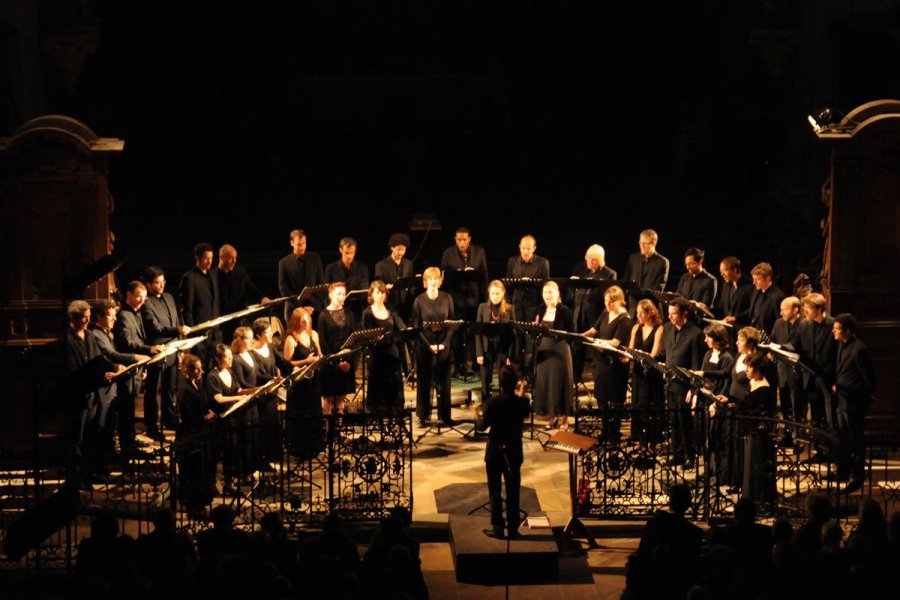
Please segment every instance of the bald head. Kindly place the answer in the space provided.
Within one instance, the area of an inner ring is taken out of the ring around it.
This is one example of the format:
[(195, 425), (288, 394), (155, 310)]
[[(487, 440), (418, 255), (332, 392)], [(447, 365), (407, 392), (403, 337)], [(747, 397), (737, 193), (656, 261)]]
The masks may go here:
[(219, 269), (225, 272), (230, 272), (235, 268), (237, 260), (237, 251), (231, 244), (223, 244), (218, 251), (219, 255)]

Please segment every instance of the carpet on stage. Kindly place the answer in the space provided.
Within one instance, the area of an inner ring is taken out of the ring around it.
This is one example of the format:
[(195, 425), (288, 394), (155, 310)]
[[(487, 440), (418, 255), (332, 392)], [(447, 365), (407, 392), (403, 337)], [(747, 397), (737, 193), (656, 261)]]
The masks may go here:
[[(438, 513), (466, 515), (476, 511), (472, 514), (489, 514), (489, 507), (481, 511), (480, 507), (489, 502), (487, 483), (460, 483), (450, 484), (442, 488), (436, 489), (434, 492)], [(522, 486), (520, 490), (520, 509), (533, 516), (541, 512), (541, 507), (534, 489)]]

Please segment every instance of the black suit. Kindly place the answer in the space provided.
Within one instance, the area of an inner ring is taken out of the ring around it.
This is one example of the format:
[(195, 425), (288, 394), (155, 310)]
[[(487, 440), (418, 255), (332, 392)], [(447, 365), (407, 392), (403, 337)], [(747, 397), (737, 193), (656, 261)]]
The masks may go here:
[[(543, 303), (542, 297), (541, 282), (536, 285), (527, 284), (515, 287), (507, 293), (508, 300), (516, 306), (517, 314), (523, 319), (528, 320), (537, 314), (538, 309)], [(532, 260), (527, 263), (519, 255), (509, 257), (505, 274), (507, 278), (522, 278), (526, 277), (538, 280), (547, 280), (550, 276), (550, 264), (548, 260), (538, 255), (533, 255)], [(516, 362), (523, 364), (527, 358), (520, 355), (527, 350), (524, 336), (520, 334)]]
[[(132, 374), (119, 380), (116, 399), (114, 405), (119, 438), (120, 448), (125, 455), (133, 446), (135, 441), (135, 402), (139, 389), (141, 369), (135, 369)], [(146, 338), (143, 322), (138, 312), (133, 309), (126, 303), (119, 312), (113, 329), (116, 348), (120, 353), (151, 355), (150, 346), (145, 342)]]
[[(101, 460), (106, 461), (114, 452), (114, 423), (110, 416), (118, 390), (118, 383), (114, 381), (102, 386), (98, 390), (99, 404), (93, 432), (97, 437), (98, 450)], [(128, 365), (137, 361), (135, 354), (122, 353), (116, 349), (112, 333), (106, 331), (92, 323), (88, 330), (101, 354), (111, 363), (121, 365)]]
[[(778, 390), (782, 418), (786, 420), (805, 420), (805, 411), (806, 404), (800, 400), (802, 392), (802, 375), (791, 365), (782, 360), (777, 360), (777, 368)], [(792, 324), (781, 318), (777, 319), (773, 326), (770, 338), (772, 342), (782, 345), (787, 351), (796, 351), (800, 344), (799, 337), (804, 325), (805, 319), (799, 316)], [(802, 405), (804, 414), (800, 414), (799, 409)]]
[[(671, 322), (664, 325), (662, 344), (665, 352), (665, 365), (671, 367), (677, 366), (692, 370), (701, 370), (706, 348), (702, 331), (691, 322), (686, 322), (679, 331)], [(676, 462), (693, 458), (696, 450), (693, 443), (693, 424), (689, 407), (685, 402), (686, 394), (690, 388), (681, 383), (673, 381), (669, 384), (667, 401), (670, 412), (670, 419), (675, 457)]]
[(366, 290), (369, 286), (369, 280), (368, 269), (366, 265), (356, 260), (352, 262), (349, 269), (345, 267), (341, 259), (326, 266), (324, 280), (325, 283), (345, 282), (348, 291), (361, 290)]
[(723, 282), (719, 292), (719, 297), (716, 304), (716, 315), (720, 317), (732, 316), (736, 316), (748, 310), (750, 303), (750, 298), (754, 288), (749, 279), (743, 275), (736, 284)]
[[(486, 402), (482, 417), (476, 420), (476, 428), (481, 431), (490, 428), (485, 454), (491, 513), (491, 522), (495, 531), (499, 531), (506, 527), (508, 531), (516, 532), (520, 523), (519, 514), (520, 469), (523, 461), (522, 441), (523, 421), (531, 412), (530, 402), (521, 396), (501, 394), (491, 398)], [(501, 493), (501, 478), (505, 478), (507, 511), (505, 522), (503, 515)]]
[[(470, 244), (467, 255), (463, 256), (455, 245), (443, 251), (440, 268), (444, 273), (443, 289), (453, 297), (455, 313), (454, 319), (469, 321), (475, 320), (477, 307), (485, 296), (488, 278), (486, 255), (483, 248)], [(454, 362), (456, 370), (463, 373), (467, 372), (466, 353), (471, 359), (472, 349), (472, 339), (468, 332), (461, 332), (460, 336), (455, 334), (453, 341)], [(476, 277), (475, 280), (462, 278), (469, 276)], [(463, 274), (467, 268), (475, 270)]]
[[(80, 338), (71, 327), (66, 327), (66, 376), (63, 395), (70, 429), (70, 440), (76, 463), (76, 468), (81, 469), (83, 458), (87, 458), (89, 463), (94, 454), (97, 426), (97, 417), (100, 406), (98, 390), (105, 385), (103, 373), (114, 370), (108, 359), (105, 358), (97, 345), (94, 336), (88, 331), (84, 331), (84, 339)], [(87, 468), (89, 472), (92, 466), (88, 464)]]
[[(380, 280), (387, 284), (395, 284), (398, 279), (414, 276), (414, 270), (412, 260), (403, 257), (398, 265), (390, 256), (375, 264), (374, 273), (374, 280)], [(412, 295), (408, 289), (391, 289), (385, 304), (389, 309), (397, 312), (405, 322), (408, 321), (411, 307)]]
[(768, 334), (770, 334), (775, 321), (779, 316), (781, 302), (785, 297), (784, 291), (772, 284), (766, 291), (762, 292), (755, 288), (751, 294), (748, 309), (743, 313), (735, 316), (738, 323), (751, 326)]
[(218, 287), (218, 281), (209, 270), (205, 275), (195, 266), (183, 275), (180, 284), (180, 291), (183, 322), (190, 327), (213, 319), (221, 315), (220, 295)]
[[(301, 258), (292, 253), (279, 260), (278, 267), (278, 283), (280, 296), (297, 296), (303, 288), (323, 284), (325, 280), (321, 258), (317, 253), (307, 252)], [(314, 297), (299, 302), (291, 300), (285, 303), (284, 316), (287, 323), (293, 309), (299, 306), (312, 306), (316, 312), (320, 312), (324, 306), (321, 297)]]
[(807, 401), (810, 407), (812, 423), (819, 427), (833, 428), (834, 420), (834, 407), (832, 389), (834, 383), (837, 351), (837, 343), (833, 337), (832, 331), (834, 319), (826, 314), (821, 323), (805, 319), (798, 333), (798, 351), (803, 361), (817, 372), (816, 377), (804, 372), (802, 376), (802, 384), (804, 391), (803, 406), (798, 407), (800, 414), (805, 418)]
[(624, 280), (636, 282), (641, 289), (652, 289), (661, 291), (665, 289), (668, 279), (670, 262), (667, 258), (655, 252), (645, 259), (642, 253), (638, 252), (630, 255), (627, 261), (624, 276)]
[(253, 304), (260, 302), (266, 294), (252, 282), (249, 272), (242, 265), (236, 265), (231, 271), (227, 272), (217, 268), (212, 269), (213, 276), (216, 277), (221, 295), (221, 314), (228, 314), (242, 310)]
[(707, 307), (711, 307), (716, 296), (717, 286), (717, 282), (714, 276), (704, 269), (701, 269), (696, 276), (688, 272), (684, 273), (679, 280), (678, 286), (676, 292), (689, 300), (693, 300), (702, 303)]
[[(454, 298), (454, 304), (460, 319), (464, 313), (470, 316), (466, 320), (471, 320), (475, 310), (484, 297), (488, 275), (487, 261), (484, 249), (475, 245), (469, 245), (468, 256), (463, 256), (456, 246), (448, 248), (442, 253), (440, 269), (445, 272), (445, 290)], [(482, 272), (476, 281), (448, 281), (448, 272), (463, 271), (467, 269), (471, 269)]]
[[(148, 367), (143, 400), (145, 428), (149, 431), (159, 431), (158, 419), (160, 411), (157, 401), (158, 392), (162, 409), (162, 426), (174, 430), (177, 424), (175, 400), (177, 381), (177, 354), (173, 354), (160, 362)], [(179, 324), (178, 313), (174, 299), (169, 293), (165, 292), (161, 295), (149, 294), (141, 310), (148, 345), (164, 344), (179, 338), (178, 328)]]
[(838, 454), (838, 476), (849, 476), (855, 480), (860, 480), (864, 477), (865, 461), (865, 450), (864, 427), (865, 415), (871, 403), (876, 383), (875, 372), (870, 355), (864, 343), (853, 335), (848, 341), (839, 343), (837, 357), (835, 380), (837, 403), (836, 420), (840, 442)]
[[(506, 270), (506, 278), (528, 278), (538, 280), (544, 280), (550, 278), (550, 264), (548, 260), (535, 254), (531, 261), (527, 263), (522, 259), (520, 254), (509, 258)], [(534, 286), (526, 285), (515, 287), (510, 295), (511, 302), (516, 305), (523, 318), (536, 314), (538, 308), (542, 303), (540, 284)]]

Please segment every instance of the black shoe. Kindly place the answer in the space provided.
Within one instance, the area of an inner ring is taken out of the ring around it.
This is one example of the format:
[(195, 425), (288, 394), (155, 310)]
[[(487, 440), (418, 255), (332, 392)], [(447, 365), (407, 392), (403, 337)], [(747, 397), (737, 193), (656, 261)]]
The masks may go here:
[(497, 539), (504, 539), (504, 533), (502, 529), (490, 528), (488, 529), (484, 529), (483, 532), (486, 536)]
[(834, 471), (831, 471), (826, 474), (825, 479), (829, 481), (841, 483), (845, 483), (849, 482), (849, 476), (838, 473)]
[(148, 430), (144, 432), (145, 436), (153, 440), (158, 441), (164, 441), (166, 440), (165, 436), (163, 432), (158, 430)]
[(852, 477), (847, 483), (843, 491), (847, 493), (853, 492), (862, 489), (865, 481), (861, 478)]
[(428, 427), (426, 421), (420, 418), (416, 418), (416, 426), (421, 429), (424, 429)]
[(520, 538), (521, 536), (518, 530), (519, 529), (509, 529), (507, 537), (507, 539), (511, 540), (515, 540)]

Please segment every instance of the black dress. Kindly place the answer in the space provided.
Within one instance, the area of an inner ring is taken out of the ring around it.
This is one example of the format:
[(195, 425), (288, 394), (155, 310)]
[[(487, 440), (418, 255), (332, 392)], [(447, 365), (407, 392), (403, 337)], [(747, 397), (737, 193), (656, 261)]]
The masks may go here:
[(214, 496), (215, 464), (210, 445), (210, 424), (204, 419), (210, 408), (203, 385), (196, 387), (189, 381), (183, 378), (179, 382), (176, 394), (179, 425), (176, 434), (175, 449), (179, 472), (178, 489), (179, 497), (188, 509), (197, 509), (209, 504)]
[[(250, 471), (262, 468), (264, 460), (263, 443), (263, 435), (258, 408), (261, 398), (256, 398), (237, 412), (235, 416), (239, 419), (242, 440), (240, 451), (242, 463), (250, 467)], [(256, 360), (256, 356), (251, 350), (245, 353), (234, 355), (233, 364), (233, 369), (241, 389), (255, 388), (258, 375), (259, 366)]]
[[(309, 459), (318, 454), (324, 447), (324, 432), (323, 413), (321, 403), (321, 377), (319, 371), (312, 376), (293, 384), (287, 394), (287, 404), (288, 424), (286, 428), (290, 429), (289, 445), (293, 454), (301, 459)], [(297, 341), (290, 361), (299, 361), (307, 358), (314, 352), (319, 355), (319, 350), (314, 341), (310, 339), (310, 348)]]
[[(730, 410), (720, 402), (716, 402), (716, 414), (709, 422), (709, 444), (713, 471), (716, 475), (718, 481), (725, 483), (733, 483), (733, 479), (729, 474), (731, 454), (734, 450), (734, 444), (731, 435), (734, 426), (733, 417)], [(701, 368), (704, 378), (711, 380), (715, 384), (711, 392), (717, 395), (725, 395), (729, 389), (735, 362), (734, 358), (728, 351), (721, 351), (715, 357), (712, 349), (705, 354)], [(705, 400), (706, 396), (698, 395), (698, 402), (702, 402), (705, 407), (709, 407), (709, 402)]]
[[(355, 319), (351, 312), (343, 308), (338, 310), (326, 310), (319, 315), (318, 328), (319, 339), (323, 354), (328, 355), (338, 352), (343, 344), (355, 329)], [(355, 354), (346, 357), (342, 360), (350, 364), (350, 368), (346, 373), (338, 367), (338, 362), (326, 364), (322, 370), (322, 396), (337, 396), (353, 394), (356, 390), (356, 382), (355, 375), (356, 369)]]
[[(622, 414), (626, 397), (629, 365), (621, 361), (617, 353), (594, 351), (593, 364), (594, 393), (600, 408), (605, 413), (603, 437), (605, 441), (617, 443), (621, 435), (620, 431)], [(608, 310), (604, 310), (593, 326), (596, 339), (614, 339), (619, 341), (622, 346), (627, 346), (633, 324), (631, 318), (625, 313), (618, 315), (610, 323)]]
[(743, 455), (739, 440), (742, 431), (737, 418), (739, 407), (749, 393), (749, 382), (743, 362), (747, 355), (738, 355), (731, 370), (730, 383), (727, 394), (730, 406), (722, 410), (721, 404), (718, 407), (717, 418), (722, 417), (721, 425), (725, 441), (722, 448), (723, 455), (728, 457), (728, 461), (723, 461), (722, 469), (719, 473), (722, 477), (722, 483), (731, 486), (737, 486), (741, 483), (740, 478), (743, 469), (742, 465)]
[[(743, 497), (764, 502), (774, 500), (776, 491), (775, 474), (775, 445), (769, 422), (743, 420), (740, 425), (742, 465), (741, 489)], [(775, 391), (765, 382), (750, 391), (738, 407), (739, 414), (746, 417), (769, 417), (773, 415), (772, 408), (774, 404)]]
[[(228, 479), (243, 473), (241, 468), (247, 466), (241, 464), (238, 451), (240, 442), (241, 423), (238, 415), (232, 413), (229, 417), (217, 419), (212, 435), (214, 441), (211, 448), (214, 457), (221, 456), (224, 477)], [(219, 416), (230, 406), (215, 401), (215, 396), (219, 394), (226, 396), (238, 396), (240, 387), (237, 377), (231, 368), (224, 371), (231, 374), (230, 384), (226, 384), (218, 370), (214, 369), (207, 374), (204, 385), (210, 408)]]
[[(404, 406), (403, 385), (400, 350), (392, 337), (388, 336), (371, 347), (368, 363), (368, 379), (366, 405), (368, 411), (378, 414), (399, 414)], [(363, 311), (362, 322), (363, 329), (381, 329), (392, 332), (404, 329), (405, 325), (397, 314), (391, 310), (388, 319), (377, 319), (370, 306)]]
[[(262, 396), (257, 401), (257, 407), (260, 422), (264, 432), (263, 439), (263, 459), (266, 464), (281, 461), (283, 443), (282, 439), (281, 422), (278, 413), (278, 395), (273, 393)], [(285, 359), (281, 352), (271, 344), (266, 344), (267, 351), (265, 356), (259, 348), (252, 351), (257, 364), (256, 385), (260, 386), (268, 383), (274, 378), (280, 376), (287, 376), (293, 369), (293, 365)]]
[[(663, 417), (663, 379), (659, 371), (651, 366), (639, 361), (634, 364), (632, 380), (633, 437), (642, 444), (654, 444), (661, 441)], [(646, 339), (643, 335), (643, 326), (638, 325), (635, 334), (634, 347), (649, 354), (653, 349), (655, 337), (661, 325), (655, 325)]]
[[(574, 382), (571, 349), (567, 341), (543, 335), (536, 349), (535, 357), (536, 363), (535, 370), (534, 399), (535, 413), (546, 414), (552, 418), (558, 415), (570, 416), (574, 414)], [(542, 320), (547, 307), (542, 306), (536, 316), (546, 325), (552, 329), (574, 332), (574, 324), (571, 309), (561, 304), (556, 307), (556, 315), (553, 321)]]
[[(510, 329), (494, 336), (480, 335), (474, 336), (475, 344), (475, 356), (483, 359), (483, 363), (479, 369), (482, 394), (482, 402), (486, 402), (491, 396), (491, 388), (494, 372), (500, 370), (505, 366), (507, 359), (514, 359), (516, 355), (516, 335), (514, 330)], [(516, 321), (516, 314), (514, 305), (509, 305), (506, 314), (500, 314), (500, 305), (495, 305), (489, 302), (479, 304), (476, 317), (477, 322), (494, 323)]]

